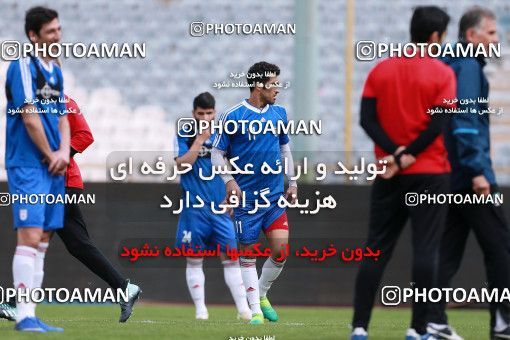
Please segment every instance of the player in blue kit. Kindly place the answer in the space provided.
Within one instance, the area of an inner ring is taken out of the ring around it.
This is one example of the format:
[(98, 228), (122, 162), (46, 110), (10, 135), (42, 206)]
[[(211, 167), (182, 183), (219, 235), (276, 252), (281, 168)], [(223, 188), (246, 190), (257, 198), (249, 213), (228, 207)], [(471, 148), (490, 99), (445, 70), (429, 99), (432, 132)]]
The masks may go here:
[[(64, 174), (70, 158), (70, 136), (68, 120), (66, 116), (62, 73), (56, 62), (47, 56), (31, 56), (12, 61), (7, 71), (6, 84), (7, 107), (6, 152), (5, 160), (10, 194), (16, 194), (20, 197), (35, 194), (40, 195), (37, 203), (20, 200), (12, 202), (14, 228), (17, 233), (17, 245), (12, 264), (14, 287), (20, 290), (29, 290), (41, 287), (44, 273), (44, 259), (51, 233), (56, 229), (63, 227), (64, 215), (64, 207), (62, 203), (48, 204), (42, 197), (49, 195), (65, 195)], [(35, 7), (26, 12), (25, 31), (31, 43), (48, 50), (49, 44), (60, 42), (61, 30), (57, 11), (42, 7)], [(48, 326), (35, 317), (35, 304), (29, 301), (18, 301), (15, 329), (21, 331), (43, 332), (64, 331), (60, 328)]]
[[(197, 195), (204, 201), (204, 208), (184, 208), (180, 216), (176, 236), (176, 246), (190, 248), (194, 250), (216, 249), (219, 244), (221, 253), (220, 258), (224, 267), (224, 279), (234, 299), (238, 313), (238, 319), (251, 320), (251, 313), (247, 303), (246, 296), (238, 260), (229, 259), (226, 254), (227, 246), (233, 249), (237, 248), (233, 223), (228, 214), (214, 214), (211, 208), (211, 202), (218, 206), (224, 199), (225, 186), (221, 178), (215, 176), (212, 180), (205, 181), (199, 177), (199, 168), (207, 178), (212, 175), (211, 150), (213, 137), (209, 130), (192, 137), (185, 137), (182, 129), (175, 140), (175, 158), (178, 168), (182, 169), (184, 164), (191, 164), (193, 169), (181, 176), (181, 183), (183, 200), (188, 192), (191, 204), (198, 203)], [(203, 257), (187, 257), (186, 278), (188, 287), (196, 308), (196, 319), (208, 319), (208, 313), (205, 303), (203, 261)], [(203, 120), (210, 122), (215, 118), (215, 99), (209, 92), (198, 94), (193, 103), (193, 117), (196, 121)]]
[[(224, 167), (227, 163), (225, 157), (231, 158), (240, 157), (234, 162), (243, 170), (247, 164), (251, 164), (254, 175), (240, 174), (231, 175), (227, 174), (221, 175), (227, 190), (227, 200), (235, 194), (241, 202), (242, 192), (245, 196), (245, 206), (234, 208), (236, 231), (241, 250), (252, 250), (254, 244), (258, 242), (260, 231), (264, 231), (273, 255), (265, 261), (259, 281), (256, 266), (256, 257), (240, 256), (241, 271), (252, 315), (251, 324), (262, 324), (265, 318), (274, 322), (278, 320), (278, 316), (266, 296), (268, 290), (281, 272), (285, 262), (285, 258), (280, 258), (281, 248), (287, 246), (289, 231), (285, 209), (276, 204), (284, 192), (284, 182), (283, 173), (275, 174), (262, 174), (262, 164), (267, 163), (273, 170), (283, 163), (283, 159), (287, 158), (289, 183), (289, 187), (285, 194), (287, 199), (294, 203), (297, 197), (297, 183), (292, 180), (294, 167), (287, 134), (275, 134), (271, 133), (251, 134), (249, 129), (243, 129), (239, 127), (235, 133), (227, 133), (226, 129), (214, 139), (212, 157), (213, 165)], [(280, 70), (278, 66), (265, 62), (258, 62), (249, 69), (247, 79), (250, 86), (250, 98), (243, 101), (223, 114), (220, 119), (222, 125), (231, 124), (240, 124), (240, 121), (259, 121), (262, 126), (271, 121), (273, 126), (277, 126), (279, 121), (287, 122), (286, 110), (282, 107), (274, 104), (278, 93), (278, 77)], [(260, 208), (253, 213), (255, 201), (265, 195), (270, 207)]]

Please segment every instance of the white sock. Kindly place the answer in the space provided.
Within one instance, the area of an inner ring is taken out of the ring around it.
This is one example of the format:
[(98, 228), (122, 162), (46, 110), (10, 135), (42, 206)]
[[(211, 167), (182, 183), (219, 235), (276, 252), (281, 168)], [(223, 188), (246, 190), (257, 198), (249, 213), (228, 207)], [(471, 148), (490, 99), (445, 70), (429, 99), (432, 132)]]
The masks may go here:
[(207, 313), (207, 309), (205, 303), (205, 276), (203, 270), (203, 258), (187, 258), (186, 279), (189, 291), (195, 305), (197, 315)]
[(352, 335), (359, 335), (366, 336), (368, 335), (365, 329), (361, 327), (357, 327), (353, 329)]
[[(15, 252), (13, 259), (12, 268), (14, 284), (15, 289), (24, 289), (29, 290), (33, 288), (35, 261), (37, 253), (37, 249), (27, 246), (17, 246)], [(16, 322), (19, 322), (27, 317), (35, 317), (35, 303), (29, 302), (25, 299), (21, 299), (17, 303), (17, 309)]]
[(49, 243), (45, 242), (40, 242), (37, 251), (37, 253), (35, 261), (34, 278), (33, 283), (33, 288), (41, 288), (42, 286), (43, 279), (44, 275), (44, 262), (47, 249), (49, 245)]
[(249, 305), (252, 313), (261, 314), (262, 312), (260, 308), (260, 298), (259, 291), (258, 278), (256, 266), (256, 258), (247, 258), (241, 257), (240, 260), (241, 272), (244, 285), (246, 289), (246, 293)]
[(272, 284), (280, 274), (286, 261), (280, 262), (275, 261), (271, 256), (265, 262), (263, 266), (261, 276), (259, 282), (260, 296), (265, 297)]
[(496, 317), (494, 329), (495, 332), (501, 332), (507, 328), (508, 326), (506, 322), (504, 320), (499, 310), (500, 309), (497, 309), (495, 315)]
[(240, 313), (250, 312), (246, 296), (246, 291), (244, 286), (240, 268), (239, 261), (227, 260), (222, 261), (224, 268), (224, 275), (225, 281), (230, 290), (231, 293), (238, 311)]

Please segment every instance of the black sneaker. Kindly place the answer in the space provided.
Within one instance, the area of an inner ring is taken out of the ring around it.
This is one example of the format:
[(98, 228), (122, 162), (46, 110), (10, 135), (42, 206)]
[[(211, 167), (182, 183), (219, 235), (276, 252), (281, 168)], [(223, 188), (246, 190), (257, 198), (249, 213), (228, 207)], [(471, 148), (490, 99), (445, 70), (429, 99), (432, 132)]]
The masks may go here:
[(501, 331), (502, 332), (492, 332), (492, 336), (491, 339), (494, 340), (506, 339), (510, 339), (510, 326)]
[(131, 284), (128, 279), (126, 288), (128, 291), (128, 301), (126, 302), (122, 301), (120, 302), (121, 312), (119, 320), (122, 323), (127, 321), (131, 315), (133, 310), (133, 306), (136, 301), (139, 297), (141, 290), (137, 285)]
[(3, 303), (1, 304), (0, 305), (0, 318), (6, 319), (10, 321), (16, 321), (16, 307), (14, 307), (7, 303)]
[(430, 324), (430, 322), (427, 326), (427, 332), (430, 334), (434, 335), (437, 339), (456, 340), (463, 340), (463, 338), (455, 332), (455, 330), (448, 325), (441, 327), (436, 326), (438, 325)]

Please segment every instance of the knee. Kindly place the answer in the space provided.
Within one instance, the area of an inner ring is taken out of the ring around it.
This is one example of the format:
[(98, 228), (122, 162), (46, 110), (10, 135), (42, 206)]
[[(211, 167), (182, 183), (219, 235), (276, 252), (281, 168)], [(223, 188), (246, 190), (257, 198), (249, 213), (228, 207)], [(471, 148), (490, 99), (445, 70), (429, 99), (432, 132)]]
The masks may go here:
[(30, 247), (35, 248), (37, 249), (42, 238), (42, 231), (41, 229), (33, 228), (21, 228), (19, 229), (18, 230), (18, 236), (17, 245), (20, 246), (26, 246)]
[(43, 232), (42, 236), (41, 237), (41, 242), (48, 243), (49, 243), (53, 235), (53, 232), (51, 231), (47, 232)]
[(201, 268), (203, 265), (203, 258), (199, 258), (187, 257), (186, 259), (187, 267), (190, 268)]
[(83, 249), (89, 249), (93, 246), (89, 238), (84, 235), (79, 235), (69, 230), (64, 230), (64, 232), (59, 234), (59, 235), (66, 247), (69, 252), (72, 253), (79, 251)]
[(84, 256), (88, 251), (89, 253), (89, 244), (78, 239), (74, 238), (70, 239), (67, 239), (63, 240), (67, 250), (73, 257), (80, 258)]

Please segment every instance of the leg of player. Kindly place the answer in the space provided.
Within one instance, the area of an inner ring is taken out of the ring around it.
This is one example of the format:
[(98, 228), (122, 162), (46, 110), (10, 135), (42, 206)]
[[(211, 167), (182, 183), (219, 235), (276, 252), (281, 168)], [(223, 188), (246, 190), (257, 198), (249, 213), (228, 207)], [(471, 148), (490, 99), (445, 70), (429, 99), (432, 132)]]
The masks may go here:
[[(35, 264), (37, 253), (37, 249), (43, 233), (42, 228), (32, 227), (17, 228), (17, 245), (13, 259), (12, 267), (14, 284), (15, 288), (21, 293), (31, 290), (34, 286)], [(27, 299), (28, 298), (18, 298), (16, 322), (15, 330), (22, 331), (39, 332), (43, 333), (47, 331), (40, 326), (35, 316), (35, 304)]]
[(286, 261), (284, 254), (281, 250), (286, 248), (288, 241), (289, 231), (285, 229), (273, 229), (266, 234), (271, 250), (272, 256), (265, 261), (259, 281), (260, 296), (261, 308), (265, 318), (273, 322), (278, 321), (278, 316), (276, 312), (272, 307), (266, 295), (272, 284), (276, 280), (280, 274)]
[[(96, 275), (106, 282), (114, 290), (120, 289), (128, 291), (128, 301), (120, 301), (121, 313), (118, 322), (126, 322), (132, 314), (134, 305), (138, 298), (141, 292), (140, 287), (132, 283), (121, 275), (101, 251), (97, 247), (92, 241), (88, 233), (86, 224), (79, 205), (74, 203), (65, 204), (64, 223), (64, 228), (57, 229), (57, 233), (63, 242), (70, 254), (77, 259)], [(74, 195), (80, 192), (78, 189), (68, 188), (66, 193)]]
[(220, 256), (224, 269), (224, 278), (227, 285), (228, 286), (234, 300), (238, 313), (238, 319), (250, 321), (252, 317), (250, 309), (247, 301), (246, 292), (245, 288), (243, 284), (243, 280), (238, 259), (235, 261), (228, 258), (226, 254), (222, 252)]
[[(264, 324), (264, 317), (261, 309), (260, 302), (260, 296), (258, 280), (258, 276), (256, 266), (256, 257), (240, 257), (241, 274), (246, 292), (248, 303), (252, 313), (252, 318), (250, 324)], [(246, 245), (240, 244), (240, 251), (247, 251), (252, 249), (253, 245)]]
[(381, 255), (377, 261), (361, 261), (355, 281), (354, 302), (354, 312), (352, 322), (352, 327), (351, 340), (365, 340), (369, 338), (367, 333), (375, 298), (380, 287), (380, 283), (386, 266), (390, 259), (395, 246), (408, 217), (408, 211), (402, 208), (402, 192), (398, 191), (399, 179), (395, 178), (387, 180), (380, 178), (376, 178), (372, 186), (369, 216), (369, 231), (365, 247), (380, 250)]
[[(45, 231), (42, 233), (41, 240), (37, 248), (37, 253), (35, 258), (34, 271), (33, 284), (33, 288), (41, 288), (44, 276), (44, 265), (45, 257), (53, 231)], [(47, 332), (63, 332), (63, 328), (50, 326), (40, 320), (41, 319), (36, 318), (42, 328)]]
[(190, 294), (192, 298), (196, 308), (196, 320), (207, 320), (209, 316), (208, 311), (205, 304), (205, 276), (203, 270), (203, 258), (186, 258), (187, 263), (186, 270), (186, 280)]
[(48, 249), (50, 237), (52, 232), (43, 232), (42, 236), (37, 249), (37, 254), (35, 260), (34, 275), (33, 288), (41, 288), (44, 276), (44, 262), (47, 249)]
[[(456, 206), (452, 205), (449, 209), (446, 226), (443, 234), (441, 238), (439, 262), (437, 276), (437, 288), (444, 289), (451, 287), (451, 283), (452, 279), (460, 267), (469, 234), (471, 229), (463, 220)], [(430, 304), (429, 309), (429, 322), (427, 325), (427, 332), (439, 338), (444, 338), (450, 340), (464, 340), (461, 336), (457, 334), (454, 328), (449, 325), (446, 310), (447, 303), (445, 297), (437, 303)]]

